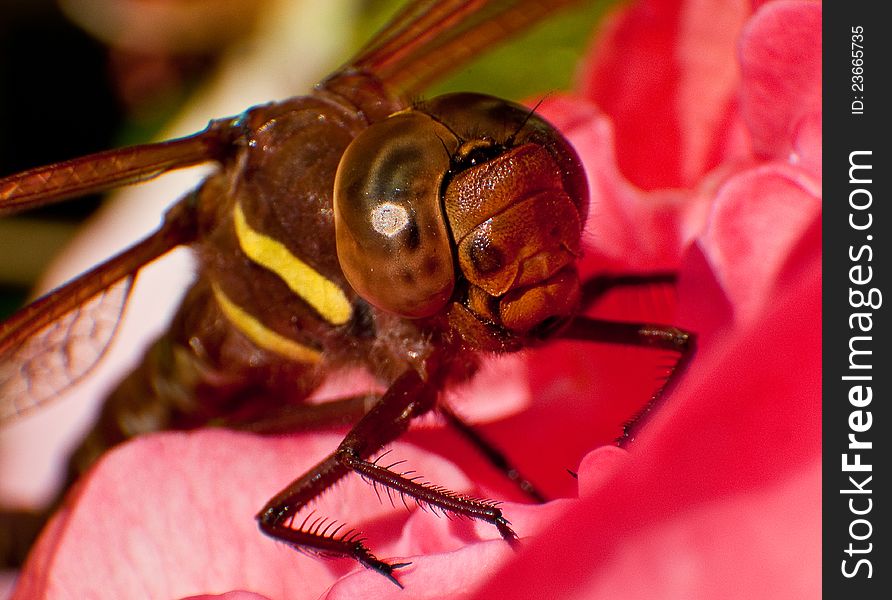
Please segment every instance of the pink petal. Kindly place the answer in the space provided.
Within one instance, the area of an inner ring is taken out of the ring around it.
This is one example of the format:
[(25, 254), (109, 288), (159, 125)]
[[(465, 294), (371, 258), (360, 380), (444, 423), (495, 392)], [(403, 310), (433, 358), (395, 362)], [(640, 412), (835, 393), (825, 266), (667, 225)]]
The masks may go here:
[(740, 30), (749, 13), (749, 3), (742, 0), (644, 0), (619, 13), (607, 24), (591, 54), (591, 60), (583, 71), (581, 93), (596, 102), (613, 121), (616, 128), (618, 165), (625, 176), (644, 190), (689, 186), (723, 160), (746, 153), (746, 141), (735, 122), (738, 75), (735, 47)]
[(812, 165), (815, 173), (820, 173), (820, 122), (822, 95), (821, 59), (822, 55), (822, 7), (820, 3), (804, 0), (783, 0), (765, 4), (754, 16), (745, 29), (740, 44), (740, 55), (742, 75), (741, 111), (751, 131), (754, 152), (758, 157), (791, 160)]
[(640, 436), (626, 462), (606, 481), (587, 483), (590, 473), (580, 469), (580, 485), (587, 495), (556, 522), (547, 535), (536, 537), (517, 561), (510, 562), (476, 597), (644, 597), (689, 598), (815, 597), (820, 588), (820, 327), (820, 237), (812, 237), (802, 265), (758, 321), (734, 328), (701, 349), (674, 394)]
[[(337, 446), (342, 435), (327, 434), (266, 438), (209, 429), (187, 434), (167, 433), (141, 438), (108, 454), (83, 482), (30, 557), (16, 591), (16, 598), (50, 597), (64, 593), (72, 597), (116, 598), (137, 596), (171, 598), (241, 589), (279, 598), (296, 590), (305, 597), (316, 597), (343, 573), (358, 567), (347, 561), (322, 561), (305, 557), (261, 535), (253, 517), (271, 496)], [(392, 528), (391, 513), (397, 524), (407, 517), (404, 509), (397, 511), (377, 501), (371, 487), (354, 477), (339, 485), (337, 494), (329, 494), (314, 505), (320, 515), (355, 523), (377, 539), (381, 528)], [(468, 488), (468, 483), (442, 459), (427, 460), (410, 448), (399, 453), (420, 470), (456, 489)], [(377, 546), (388, 557), (388, 547)]]
[(584, 238), (586, 251), (581, 267), (583, 274), (611, 272), (647, 272), (676, 269), (683, 251), (704, 224), (711, 199), (709, 194), (692, 195), (678, 191), (643, 192), (623, 177), (616, 165), (613, 124), (595, 105), (580, 97), (556, 96), (545, 99), (540, 108), (540, 113), (561, 130), (583, 159), (591, 196), (591, 203)]
[[(19, 580), (15, 598), (50, 597), (66, 594), (74, 597), (115, 598), (135, 596), (174, 598), (244, 589), (272, 598), (316, 598), (337, 580), (354, 571), (361, 575), (365, 570), (348, 560), (323, 560), (307, 557), (260, 534), (253, 516), (272, 495), (339, 445), (342, 434), (318, 434), (268, 438), (215, 430), (190, 433), (167, 433), (139, 438), (109, 453), (81, 484), (41, 538)], [(419, 510), (410, 521), (416, 525), (403, 527), (410, 515), (396, 495), (393, 506), (383, 490), (380, 503), (370, 485), (353, 476), (345, 479), (312, 505), (317, 514), (360, 527), (380, 556), (398, 561), (408, 558), (414, 565), (399, 574), (408, 584), (419, 570), (426, 576), (437, 570), (441, 557), (482, 540), (495, 540), (495, 552), (510, 558), (511, 550), (491, 526), (440, 518)], [(485, 496), (443, 456), (447, 447), (458, 448), (451, 458), (460, 460), (470, 450), (454, 437), (432, 430), (408, 435), (433, 445), (440, 454), (418, 450), (406, 442), (393, 445), (394, 460), (403, 460), (426, 479), (454, 490)], [(511, 514), (523, 534), (537, 531), (537, 524), (556, 511), (520, 506)], [(373, 587), (399, 589), (376, 573), (366, 572)], [(490, 574), (480, 565), (467, 577), (480, 582)], [(500, 475), (492, 472), (479, 478), (482, 484), (493, 478), (504, 488)], [(434, 556), (434, 567), (426, 567), (423, 553)], [(401, 539), (397, 534), (402, 527), (407, 531)]]
[(727, 180), (717, 191), (711, 215), (700, 243), (734, 309), (736, 318), (745, 320), (761, 318), (767, 304), (774, 303), (777, 289), (785, 284), (782, 277), (790, 255), (815, 223), (821, 219), (821, 199), (818, 185), (800, 172), (776, 164), (743, 172)]
[[(297, 586), (301, 580), (332, 580), (322, 564), (311, 561), (291, 566), (275, 548), (262, 545), (252, 515), (287, 477), (279, 465), (269, 464), (269, 452), (287, 452), (279, 440), (264, 440), (270, 448), (265, 453), (246, 437), (223, 432), (208, 431), (191, 434), (165, 434), (145, 437), (109, 453), (81, 484), (53, 531), (44, 534), (27, 564), (16, 597), (51, 597), (64, 591), (76, 597), (180, 597), (202, 593), (220, 593), (241, 587), (274, 596), (290, 584)], [(294, 458), (297, 470), (312, 463), (312, 456), (305, 453)], [(268, 568), (281, 571), (281, 577), (274, 583), (269, 582)]]

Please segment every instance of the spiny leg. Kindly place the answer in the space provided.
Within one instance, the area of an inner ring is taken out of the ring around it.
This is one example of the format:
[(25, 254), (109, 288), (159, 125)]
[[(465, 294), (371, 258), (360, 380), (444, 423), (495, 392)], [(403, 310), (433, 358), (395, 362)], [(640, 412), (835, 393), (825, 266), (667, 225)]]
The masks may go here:
[[(230, 421), (222, 421), (216, 424), (229, 428), (261, 434), (276, 434), (315, 430), (331, 427), (338, 427), (355, 423), (381, 400), (381, 394), (370, 393), (337, 398), (317, 404), (289, 405), (284, 403), (280, 410), (261, 419), (244, 422)], [(519, 488), (521, 492), (535, 502), (544, 503), (547, 499), (518, 469), (502, 451), (486, 439), (470, 424), (454, 413), (451, 408), (440, 402), (436, 408), (444, 417), (448, 425), (452, 427), (463, 437), (495, 468)]]
[(350, 431), (338, 449), (272, 498), (257, 516), (260, 529), (268, 535), (304, 550), (330, 556), (341, 556), (353, 558), (363, 565), (380, 573), (400, 586), (392, 571), (404, 565), (387, 563), (377, 558), (352, 531), (339, 535), (335, 532), (320, 531), (314, 527), (305, 528), (306, 520), (301, 527), (293, 528), (295, 515), (314, 498), (350, 472), (350, 468), (340, 458), (343, 447), (351, 448), (360, 456), (367, 457), (376, 452), (385, 444), (395, 439), (406, 430), (412, 418), (428, 411), (433, 405), (436, 392), (429, 384), (425, 384), (414, 371), (408, 371), (398, 378), (381, 399)]
[(270, 500), (257, 516), (261, 531), (300, 550), (327, 556), (340, 556), (353, 558), (364, 566), (380, 573), (402, 588), (393, 574), (394, 570), (407, 565), (408, 563), (387, 563), (377, 558), (364, 544), (364, 540), (352, 529), (342, 534), (340, 526), (334, 530), (320, 528), (322, 523), (318, 519), (308, 524), (308, 516), (299, 527), (294, 527), (293, 519), (301, 508), (348, 473), (350, 469), (342, 464), (335, 453), (329, 456)]
[(376, 461), (370, 461), (359, 458), (351, 451), (342, 447), (338, 451), (340, 461), (365, 479), (393, 490), (404, 496), (414, 498), (419, 505), (426, 505), (438, 508), (445, 512), (485, 521), (495, 525), (501, 536), (513, 546), (516, 547), (518, 539), (510, 524), (503, 516), (501, 511), (494, 502), (468, 497), (422, 481), (417, 477), (407, 477), (408, 473), (398, 473), (387, 467), (378, 465)]
[(624, 426), (623, 433), (617, 441), (617, 445), (623, 447), (629, 444), (646, 421), (647, 417), (659, 403), (686, 367), (693, 355), (697, 339), (694, 334), (672, 326), (646, 323), (621, 322), (583, 317), (577, 317), (558, 336), (562, 338), (593, 342), (601, 342), (667, 350), (677, 353), (679, 358), (670, 368), (663, 383), (651, 397), (645, 406)]
[[(503, 452), (484, 437), (470, 424), (466, 422), (447, 406), (440, 402), (438, 409), (448, 424), (458, 432), (499, 471), (520, 488), (523, 493), (537, 503), (545, 503), (547, 499), (530, 480), (525, 477)], [(676, 274), (668, 272), (654, 272), (643, 274), (613, 275), (602, 275), (590, 278), (583, 283), (581, 303), (583, 308), (590, 307), (611, 290), (619, 288), (652, 286), (656, 285), (675, 284)], [(610, 339), (596, 340), (623, 343), (629, 343), (627, 332), (623, 331), (611, 336), (605, 333)], [(638, 345), (656, 345), (649, 339), (652, 334), (644, 334), (644, 344), (637, 343), (637, 336), (631, 343)], [(627, 425), (623, 438), (629, 435), (629, 425)], [(662, 390), (650, 401), (653, 403)], [(676, 370), (680, 365), (675, 365)]]
[[(663, 349), (678, 353), (678, 359), (670, 368), (663, 383), (650, 399), (643, 409), (624, 425), (623, 433), (617, 440), (617, 445), (626, 446), (634, 439), (636, 433), (682, 373), (694, 354), (696, 343), (695, 334), (670, 326), (655, 324), (617, 322), (579, 317), (559, 336), (566, 338)], [(592, 306), (610, 291), (618, 288), (643, 287), (676, 283), (677, 277), (673, 272), (652, 272), (639, 274), (602, 275), (589, 278), (583, 283), (581, 305), (584, 310)]]
[[(505, 453), (480, 434), (473, 426), (465, 421), (448, 406), (441, 402), (438, 406), (438, 410), (444, 417), (447, 423), (461, 435), (497, 469), (516, 485), (528, 497), (538, 503), (545, 503), (548, 499), (531, 481), (522, 474)], [(613, 289), (622, 288), (674, 284), (676, 280), (675, 274), (668, 272), (655, 272), (644, 274), (612, 275), (603, 275), (590, 278), (583, 283), (581, 305), (588, 308)], [(673, 336), (678, 332), (685, 335), (690, 335), (668, 327), (663, 333), (664, 340), (656, 339), (662, 335), (655, 329), (638, 336), (637, 332), (630, 337), (627, 326), (620, 324), (617, 332), (616, 323), (601, 321), (608, 324), (600, 330), (607, 339), (597, 339), (602, 341), (650, 346), (668, 345), (669, 349), (683, 353), (686, 351), (679, 348)], [(625, 426), (621, 444), (631, 440), (632, 428), (637, 422), (653, 405), (659, 396), (665, 393), (666, 383), (652, 398), (648, 405)], [(673, 371), (679, 370), (682, 366), (681, 361), (673, 366)]]
[(349, 557), (380, 573), (400, 586), (392, 571), (407, 563), (390, 564), (377, 558), (364, 544), (364, 540), (352, 531), (340, 535), (340, 528), (331, 531), (331, 522), (318, 519), (309, 523), (307, 518), (298, 528), (294, 527), (295, 515), (313, 499), (351, 471), (355, 471), (365, 479), (411, 497), (422, 503), (453, 513), (484, 520), (495, 525), (504, 539), (514, 542), (517, 538), (499, 509), (490, 502), (468, 498), (393, 471), (367, 459), (407, 430), (411, 420), (433, 408), (437, 395), (436, 376), (425, 383), (415, 371), (408, 371), (397, 379), (380, 400), (349, 432), (337, 450), (272, 498), (257, 516), (261, 530), (268, 535), (301, 549), (326, 555)]
[(493, 466), (512, 482), (528, 497), (537, 503), (546, 503), (547, 499), (530, 480), (526, 478), (504, 453), (480, 434), (475, 428), (453, 412), (451, 408), (440, 402), (437, 410), (443, 415), (447, 423), (459, 433)]

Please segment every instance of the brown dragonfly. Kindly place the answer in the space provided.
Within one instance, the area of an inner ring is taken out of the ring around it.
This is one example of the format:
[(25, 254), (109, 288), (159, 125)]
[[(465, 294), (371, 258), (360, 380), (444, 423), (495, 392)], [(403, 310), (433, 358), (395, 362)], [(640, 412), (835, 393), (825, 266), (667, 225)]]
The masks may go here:
[[(212, 121), (205, 130), (188, 137), (91, 155), (0, 179), (0, 214), (12, 213), (151, 178), (167, 171), (209, 161), (219, 168), (171, 207), (158, 231), (23, 309), (0, 326), (0, 420), (12, 420), (49, 402), (93, 370), (114, 334), (117, 318), (98, 320), (95, 315), (120, 314), (139, 269), (180, 245), (190, 246), (199, 258), (199, 274), (166, 333), (150, 347), (142, 363), (108, 396), (96, 425), (71, 458), (72, 480), (111, 446), (152, 430), (222, 426), (264, 433), (280, 433), (350, 423), (350, 431), (332, 453), (273, 497), (256, 515), (262, 533), (308, 553), (351, 558), (400, 585), (393, 571), (406, 565), (379, 559), (359, 535), (328, 520), (304, 518), (307, 505), (340, 479), (354, 472), (373, 484), (441, 511), (490, 523), (509, 544), (518, 538), (496, 502), (466, 496), (416, 479), (379, 461), (382, 449), (406, 431), (415, 418), (436, 410), (536, 501), (543, 495), (499, 452), (441, 402), (441, 391), (472, 378), (487, 354), (513, 352), (559, 339), (607, 342), (672, 350), (684, 364), (694, 344), (690, 333), (665, 325), (604, 321), (580, 313), (610, 286), (653, 282), (662, 276), (580, 280), (576, 265), (589, 202), (585, 173), (574, 149), (534, 110), (483, 94), (459, 93), (411, 102), (427, 86), (489, 46), (538, 22), (570, 0), (422, 0), (410, 3), (347, 64), (317, 85), (311, 94), (250, 108), (239, 116)], [(304, 402), (331, 371), (358, 366), (375, 376), (387, 391), (339, 398), (321, 405)]]

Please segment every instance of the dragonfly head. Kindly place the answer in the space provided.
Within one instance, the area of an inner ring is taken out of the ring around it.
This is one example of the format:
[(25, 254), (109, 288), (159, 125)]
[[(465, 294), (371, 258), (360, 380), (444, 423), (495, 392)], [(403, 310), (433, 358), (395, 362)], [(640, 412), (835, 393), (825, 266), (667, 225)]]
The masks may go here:
[(369, 127), (349, 145), (340, 163), (335, 181), (334, 204), (338, 256), (343, 272), (355, 290), (373, 305), (408, 318), (423, 318), (455, 310), (486, 328), (521, 337), (545, 335), (578, 310), (579, 282), (575, 264), (581, 252), (580, 238), (588, 210), (588, 190), (582, 166), (573, 149), (553, 127), (528, 109), (487, 95), (463, 93), (444, 95), (397, 113)]

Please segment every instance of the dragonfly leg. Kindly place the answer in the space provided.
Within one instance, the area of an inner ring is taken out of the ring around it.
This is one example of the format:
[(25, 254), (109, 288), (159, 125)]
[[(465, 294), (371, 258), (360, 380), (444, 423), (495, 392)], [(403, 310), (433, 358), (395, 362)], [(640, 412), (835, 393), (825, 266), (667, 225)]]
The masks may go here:
[(642, 287), (671, 284), (676, 283), (676, 274), (669, 272), (652, 272), (654, 273), (617, 275), (602, 275), (589, 278), (582, 285), (581, 304), (584, 310), (591, 306), (613, 289), (629, 287)]
[(438, 406), (438, 411), (443, 415), (447, 423), (461, 435), (495, 468), (512, 482), (529, 498), (537, 503), (545, 503), (548, 499), (532, 482), (523, 475), (506, 454), (494, 445), (477, 431), (473, 426), (465, 421), (447, 406), (441, 402)]
[(414, 498), (417, 503), (434, 507), (446, 512), (480, 520), (493, 524), (503, 538), (513, 546), (517, 546), (519, 540), (500, 510), (493, 501), (474, 498), (453, 492), (392, 470), (388, 467), (379, 465), (376, 461), (370, 461), (359, 458), (352, 450), (343, 446), (337, 452), (340, 462), (366, 479), (396, 491), (402, 495)]
[(259, 527), (264, 533), (304, 551), (325, 555), (349, 557), (378, 572), (400, 586), (392, 571), (407, 563), (388, 563), (378, 558), (364, 545), (364, 541), (354, 529), (341, 534), (342, 526), (335, 527), (333, 521), (320, 518), (310, 521), (309, 517), (296, 527), (296, 514), (318, 495), (350, 472), (355, 472), (375, 485), (381, 485), (429, 506), (489, 522), (496, 526), (503, 538), (513, 543), (518, 539), (494, 502), (470, 498), (417, 480), (368, 459), (406, 430), (411, 420), (433, 408), (437, 397), (437, 387), (434, 381), (423, 381), (415, 371), (407, 371), (395, 381), (374, 407), (364, 415), (347, 435), (337, 450), (272, 498), (258, 515)]
[(560, 332), (559, 338), (627, 345), (667, 350), (677, 354), (677, 360), (670, 366), (663, 382), (644, 407), (624, 426), (623, 433), (617, 441), (618, 445), (625, 446), (633, 441), (638, 431), (644, 424), (648, 417), (659, 404), (691, 360), (696, 347), (696, 335), (673, 326), (647, 323), (622, 322), (584, 317), (577, 317), (564, 329)]
[[(381, 398), (380, 394), (371, 393), (342, 397), (316, 404), (286, 405), (274, 414), (265, 416), (261, 419), (244, 422), (232, 422), (224, 421), (220, 423), (223, 427), (266, 435), (298, 432), (345, 426), (358, 422)], [(548, 499), (519, 470), (505, 453), (480, 434), (475, 428), (443, 403), (438, 403), (437, 410), (444, 418), (447, 424), (454, 429), (466, 440), (496, 469), (517, 486), (523, 494), (535, 502), (544, 503)]]
[(270, 500), (257, 517), (261, 531), (273, 538), (284, 542), (301, 551), (322, 556), (336, 556), (353, 558), (365, 567), (373, 569), (402, 588), (392, 571), (409, 563), (388, 563), (378, 558), (366, 547), (360, 534), (354, 528), (343, 532), (344, 525), (321, 517), (314, 518), (312, 512), (298, 526), (295, 520), (296, 513), (313, 499), (348, 473), (350, 469), (339, 460), (338, 455), (334, 452)]

